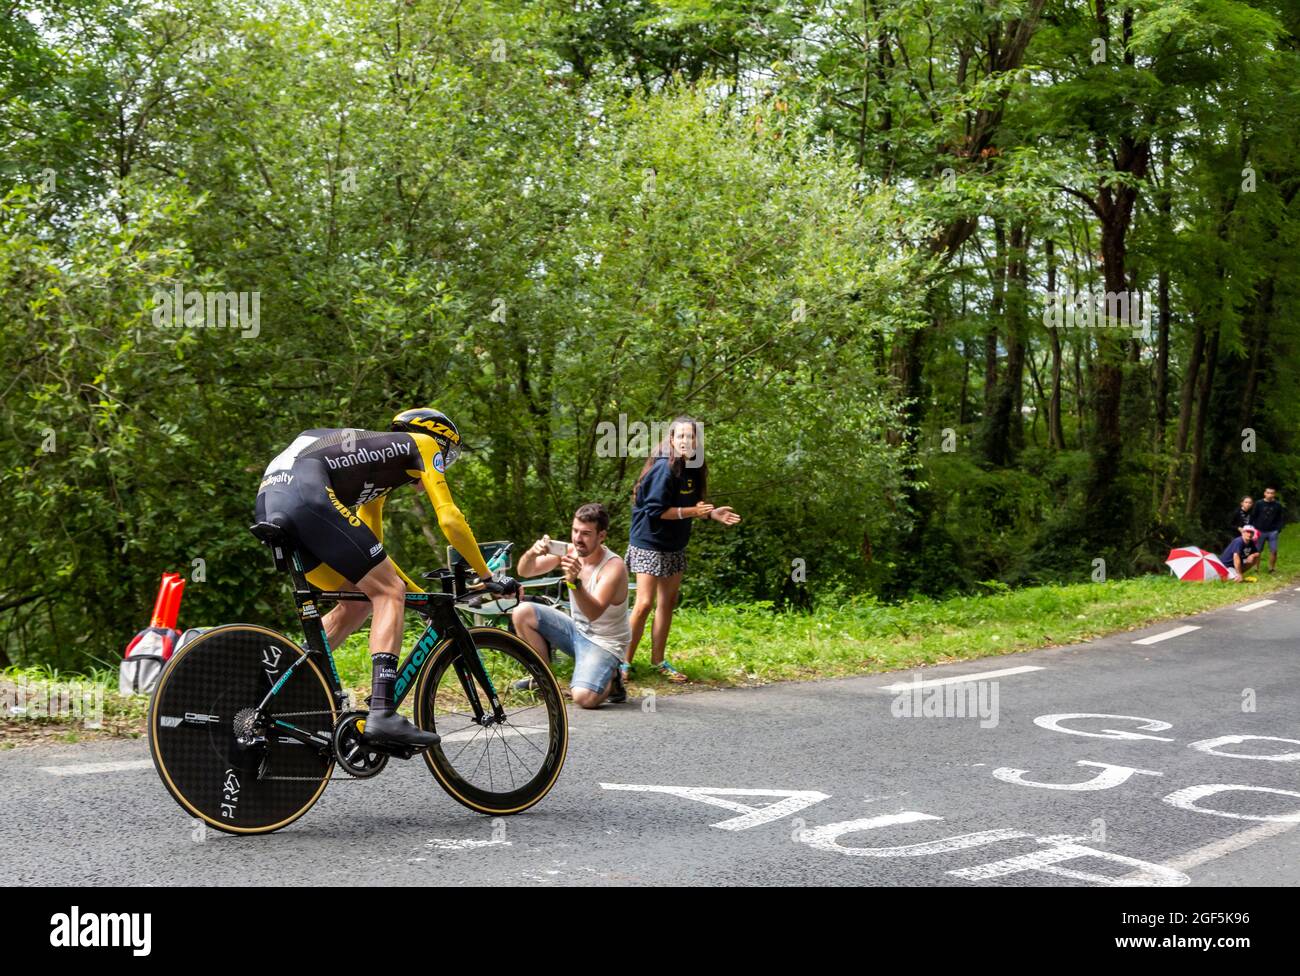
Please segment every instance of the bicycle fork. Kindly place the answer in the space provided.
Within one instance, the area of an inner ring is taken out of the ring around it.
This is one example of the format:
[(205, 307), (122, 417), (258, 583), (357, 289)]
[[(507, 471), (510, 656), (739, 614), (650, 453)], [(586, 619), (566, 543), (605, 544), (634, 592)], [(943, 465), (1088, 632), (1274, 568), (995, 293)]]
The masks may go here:
[[(442, 626), (442, 633), (447, 634), (452, 640), (456, 655), (452, 663), (462, 690), (473, 712), (475, 723), (484, 727), (494, 724), (503, 724), (506, 720), (505, 712), (493, 683), (473, 642), (473, 637), (451, 608), (447, 608), (445, 618), (438, 621)], [(483, 704), (483, 692), (487, 695), (491, 710)]]

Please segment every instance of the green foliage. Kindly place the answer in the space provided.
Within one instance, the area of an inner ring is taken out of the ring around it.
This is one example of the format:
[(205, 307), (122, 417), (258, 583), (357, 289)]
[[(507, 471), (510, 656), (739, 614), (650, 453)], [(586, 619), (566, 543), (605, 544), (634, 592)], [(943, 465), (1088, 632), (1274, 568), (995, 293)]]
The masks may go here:
[[(690, 550), (687, 608), (738, 600), (809, 612), (862, 596), (901, 601), (1085, 579), (1099, 557), (1112, 577), (1157, 570), (1169, 544), (1223, 542), (1226, 514), (1241, 493), (1300, 480), (1300, 317), (1297, 12), (1274, 0), (1150, 0), (1103, 8), (1060, 2), (739, 3), (734, 0), (631, 0), (605, 4), (182, 0), (34, 0), (0, 24), (0, 483), (10, 508), (0, 536), (0, 663), (111, 667), (147, 615), (162, 570), (189, 577), (182, 622), (286, 621), (284, 584), (246, 531), (260, 471), (302, 428), (383, 425), (397, 409), (430, 402), (457, 418), (471, 449), (450, 482), (480, 539), (557, 534), (582, 501), (610, 505), (615, 548), (627, 541), (630, 493), (643, 457), (600, 450), (602, 424), (662, 422), (683, 411), (704, 421), (713, 497), (745, 517), (734, 530), (700, 523)], [(1168, 294), (1167, 334), (1136, 341), (1042, 324), (1045, 286), (1098, 289), (1119, 264), (1132, 288)], [(258, 332), (156, 325), (158, 295), (176, 288), (259, 295)], [(442, 544), (425, 503), (408, 491), (389, 502), (387, 542), (407, 570), (430, 568)], [(1059, 433), (1046, 424), (1053, 392), (1060, 406)], [(1118, 439), (1101, 414), (1118, 402)]]
[[(844, 192), (855, 181), (852, 166), (700, 90), (672, 85), (645, 97), (594, 87), (579, 100), (552, 81), (550, 55), (527, 44), (531, 13), (515, 21), (491, 7), (448, 13), (431, 4), (408, 5), (395, 22), (367, 4), (281, 5), (261, 14), (213, 2), (182, 26), (146, 15), (120, 24), (111, 49), (75, 15), (45, 11), (67, 34), (46, 56), (60, 73), (110, 89), (130, 121), (127, 137), (87, 102), (75, 104), (100, 146), (129, 162), (126, 173), (101, 172), (93, 209), (59, 187), (74, 164), (53, 141), (25, 151), (48, 154), (57, 174), (53, 194), (15, 188), (2, 214), (5, 356), (20, 366), (5, 392), (4, 483), (14, 509), (6, 534), (4, 653), (13, 661), (111, 662), (146, 617), (161, 571), (189, 576), (182, 623), (285, 618), (283, 584), (246, 531), (260, 470), (301, 428), (324, 425), (382, 426), (397, 408), (432, 401), (458, 419), (472, 449), (451, 483), (480, 539), (556, 532), (579, 503), (597, 498), (612, 506), (618, 543), (626, 538), (629, 494), (643, 459), (594, 453), (598, 423), (626, 418), (647, 425), (688, 409), (706, 421), (714, 486), (747, 516), (742, 532), (696, 548), (701, 593), (778, 591), (795, 555), (838, 579), (862, 528), (879, 522), (877, 498), (901, 480), (897, 460), (879, 433), (896, 411), (872, 363), (870, 337), (907, 328), (920, 314), (909, 285), (920, 264), (902, 235), (910, 225), (892, 191)], [(258, 334), (154, 325), (155, 292), (180, 287), (259, 294)], [(388, 507), (389, 545), (412, 570), (430, 567), (431, 520), (418, 498), (398, 496)], [(127, 89), (152, 93), (167, 110), (154, 115), (133, 100)], [(834, 517), (855, 510), (854, 528)]]

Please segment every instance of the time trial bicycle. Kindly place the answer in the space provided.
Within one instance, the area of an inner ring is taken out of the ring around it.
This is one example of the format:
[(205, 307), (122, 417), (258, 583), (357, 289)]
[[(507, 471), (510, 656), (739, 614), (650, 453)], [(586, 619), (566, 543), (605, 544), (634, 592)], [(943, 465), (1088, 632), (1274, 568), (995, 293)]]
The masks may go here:
[[(290, 576), (305, 646), (267, 627), (232, 623), (207, 630), (177, 651), (160, 677), (150, 703), (148, 725), (151, 754), (165, 787), (184, 809), (216, 829), (237, 834), (264, 834), (294, 823), (318, 801), (337, 768), (358, 779), (374, 777), (391, 758), (410, 759), (418, 750), (437, 782), (455, 801), (492, 817), (522, 812), (540, 801), (555, 784), (567, 756), (568, 718), (558, 683), (543, 658), (523, 640), (500, 628), (468, 626), (459, 615), (487, 597), (507, 595), (499, 582), (471, 591), (463, 563), (422, 576), (437, 583), (433, 592), (407, 593), (406, 603), (427, 625), (399, 666), (394, 691), (396, 708), (413, 693), (413, 720), (419, 728), (440, 734), (441, 742), (427, 749), (367, 742), (363, 736), (367, 711), (351, 707), (327, 643), (318, 603), (368, 599), (358, 591), (319, 591), (308, 584), (294, 539), (275, 521), (253, 524), (251, 532), (271, 548), (277, 568)], [(508, 545), (493, 558), (508, 561)]]

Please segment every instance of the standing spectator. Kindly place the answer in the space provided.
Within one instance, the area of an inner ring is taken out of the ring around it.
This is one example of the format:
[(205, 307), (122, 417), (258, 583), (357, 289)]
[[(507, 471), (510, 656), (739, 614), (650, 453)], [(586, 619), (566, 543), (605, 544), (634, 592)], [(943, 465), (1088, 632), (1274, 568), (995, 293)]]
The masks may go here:
[(1253, 500), (1251, 496), (1247, 495), (1242, 498), (1240, 504), (1239, 509), (1233, 513), (1230, 520), (1230, 524), (1234, 534), (1238, 533), (1240, 528), (1245, 525), (1252, 525), (1253, 505)]
[(631, 528), (626, 560), (629, 571), (637, 573), (636, 599), (631, 616), (631, 637), (622, 671), (628, 672), (653, 604), (655, 615), (652, 631), (651, 665), (673, 683), (682, 683), (688, 679), (665, 659), (666, 643), (686, 564), (685, 550), (690, 538), (692, 520), (707, 518), (729, 526), (742, 520), (729, 506), (715, 507), (707, 501), (707, 471), (698, 421), (683, 415), (673, 420), (666, 438), (652, 450), (633, 490)]
[(1270, 487), (1265, 489), (1263, 499), (1255, 506), (1251, 524), (1260, 532), (1260, 547), (1268, 549), (1270, 560), (1268, 570), (1271, 573), (1275, 571), (1279, 535), (1285, 521), (1285, 509), (1277, 499), (1277, 493), (1275, 488)]
[(1258, 532), (1250, 526), (1242, 526), (1239, 531), (1239, 536), (1231, 542), (1226, 550), (1221, 554), (1220, 559), (1229, 571), (1229, 581), (1242, 582), (1247, 571), (1259, 564), (1260, 557)]

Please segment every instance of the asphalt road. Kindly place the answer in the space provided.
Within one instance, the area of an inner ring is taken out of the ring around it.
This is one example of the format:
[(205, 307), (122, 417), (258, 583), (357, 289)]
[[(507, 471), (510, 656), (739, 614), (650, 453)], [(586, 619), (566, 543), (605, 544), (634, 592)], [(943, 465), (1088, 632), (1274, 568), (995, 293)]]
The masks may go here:
[[(1265, 885), (1300, 885), (1300, 622), (1300, 591), (1286, 590), (1255, 610), (1229, 608), (1081, 645), (871, 677), (690, 694), (572, 713), (568, 762), (553, 793), (524, 815), (494, 821), (462, 808), (440, 790), (421, 761), (394, 762), (375, 780), (355, 782), (339, 774), (309, 814), (277, 834), (243, 839), (196, 827), (159, 783), (144, 741), (25, 747), (0, 754), (0, 871), (6, 884), (92, 885), (423, 884), (584, 885)], [(1182, 626), (1200, 628), (1147, 646), (1133, 642)], [(908, 686), (914, 675), (924, 681), (968, 677), (946, 685)]]

